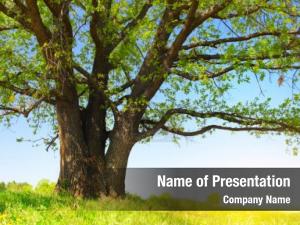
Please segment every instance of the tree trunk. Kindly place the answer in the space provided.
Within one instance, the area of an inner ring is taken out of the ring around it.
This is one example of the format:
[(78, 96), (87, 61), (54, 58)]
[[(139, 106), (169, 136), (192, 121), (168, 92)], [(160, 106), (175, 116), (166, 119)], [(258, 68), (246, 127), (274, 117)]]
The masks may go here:
[(106, 158), (106, 182), (108, 195), (112, 197), (125, 197), (125, 180), (127, 164), (130, 152), (134, 144), (130, 140), (130, 136), (123, 132), (122, 131), (124, 130), (120, 130), (113, 134)]
[(60, 173), (58, 183), (58, 188), (62, 190), (63, 189), (70, 192), (76, 196), (85, 196), (90, 194), (88, 182), (90, 182), (88, 179), (89, 171), (92, 168), (89, 168), (88, 160), (92, 161), (89, 157), (88, 147), (87, 146), (84, 139), (80, 115), (77, 105), (70, 101), (65, 100), (57, 101), (57, 116), (59, 128), (60, 146), (60, 154), (61, 158), (60, 163)]
[(90, 129), (85, 129), (82, 123), (82, 117), (78, 109), (68, 101), (58, 101), (57, 106), (57, 116), (59, 128), (60, 146), (60, 173), (56, 190), (70, 192), (73, 196), (87, 198), (100, 198), (104, 196), (108, 196), (116, 198), (125, 196), (125, 179), (127, 163), (130, 151), (132, 149), (133, 143), (128, 132), (124, 126), (118, 126), (111, 135), (109, 146), (106, 156), (103, 155), (104, 149), (89, 149), (86, 136), (85, 131)]
[[(75, 196), (86, 197), (88, 198), (93, 197), (98, 197), (106, 193), (103, 173), (105, 172), (103, 158), (100, 152), (104, 152), (104, 148), (99, 151), (90, 151), (85, 133), (86, 130), (82, 118), (82, 114), (79, 107), (77, 94), (75, 88), (66, 81), (64, 85), (61, 89), (61, 96), (57, 97), (56, 109), (60, 142), (60, 172), (57, 187), (57, 191), (66, 191)], [(103, 144), (99, 146), (105, 147)]]
[(108, 195), (113, 196), (111, 197), (125, 196), (125, 180), (127, 164), (128, 160), (131, 150), (135, 143), (135, 132), (134, 132), (137, 128), (136, 123), (134, 123), (133, 115), (129, 113), (122, 114), (122, 116), (116, 118), (115, 124), (115, 128), (111, 135), (110, 144), (105, 158), (106, 160), (106, 178), (107, 189)]

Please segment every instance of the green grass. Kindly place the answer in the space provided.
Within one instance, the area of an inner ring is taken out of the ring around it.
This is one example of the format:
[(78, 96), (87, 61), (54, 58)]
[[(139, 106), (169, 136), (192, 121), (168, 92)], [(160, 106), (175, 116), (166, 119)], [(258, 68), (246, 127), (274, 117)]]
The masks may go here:
[(122, 200), (105, 199), (100, 201), (75, 199), (69, 196), (59, 196), (53, 193), (54, 185), (43, 180), (34, 190), (29, 184), (21, 184), (11, 183), (6, 185), (0, 184), (0, 225), (48, 225), (52, 224), (75, 225), (102, 225), (116, 224), (124, 225), (131, 224), (135, 225), (144, 224), (150, 225), (177, 224), (183, 225), (188, 224), (202, 225), (215, 224), (226, 225), (245, 224), (249, 225), (254, 224), (268, 225), (272, 224), (287, 225), (300, 225), (300, 212), (224, 212), (214, 211), (210, 212), (204, 211), (123, 211), (132, 208), (145, 210), (153, 208), (157, 208), (161, 205), (178, 203), (171, 199), (167, 196), (153, 197), (147, 200), (143, 200), (136, 196), (129, 196)]

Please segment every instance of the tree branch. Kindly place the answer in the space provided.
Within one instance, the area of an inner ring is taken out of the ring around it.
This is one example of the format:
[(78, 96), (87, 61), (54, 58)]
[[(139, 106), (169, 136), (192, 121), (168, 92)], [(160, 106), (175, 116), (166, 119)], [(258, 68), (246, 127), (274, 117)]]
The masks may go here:
[(44, 143), (46, 144), (46, 151), (50, 151), (48, 150), (54, 145), (56, 141), (59, 137), (59, 134), (56, 135), (49, 140), (50, 139), (44, 139)]
[[(195, 48), (201, 46), (217, 47), (217, 45), (226, 43), (239, 42), (250, 40), (258, 37), (267, 36), (281, 36), (283, 33), (279, 31), (272, 31), (274, 32), (268, 31), (264, 31), (266, 32), (257, 32), (244, 36), (235, 37), (231, 37), (220, 39), (208, 41), (202, 41), (183, 46), (182, 48), (183, 50), (187, 50)], [(296, 30), (298, 31), (293, 31), (286, 33), (290, 35), (295, 35), (300, 34), (300, 29)]]
[(4, 114), (1, 114), (1, 116), (13, 114), (21, 114), (25, 117), (28, 117), (30, 113), (40, 105), (45, 99), (46, 98), (42, 98), (32, 104), (26, 109), (27, 108), (20, 108), (12, 107), (8, 106), (0, 105), (0, 110), (4, 111)]
[(37, 0), (26, 0), (26, 5), (27, 3), (28, 10), (26, 10), (26, 15), (28, 15), (30, 17), (31, 21), (31, 28), (36, 35), (39, 42), (41, 46), (45, 43), (49, 41), (51, 38), (51, 33), (45, 25), (42, 20), (37, 3)]
[(43, 96), (40, 95), (42, 94), (37, 94), (38, 92), (38, 90), (31, 87), (21, 88), (18, 87), (14, 85), (9, 82), (0, 80), (0, 87), (14, 92), (18, 94), (23, 95), (34, 98), (40, 98), (44, 100), (46, 102), (52, 105), (55, 105), (55, 100), (51, 97), (55, 97), (56, 95), (55, 91), (51, 90), (49, 93), (50, 96), (49, 97)]
[(8, 31), (17, 29), (20, 27), (16, 26), (3, 26), (5, 27), (0, 27), (0, 32), (4, 31)]
[(238, 17), (251, 15), (252, 14), (258, 11), (263, 7), (260, 6), (254, 6), (251, 8), (247, 8), (245, 12), (243, 13), (230, 13), (226, 15), (221, 15), (215, 14), (217, 15), (212, 16), (212, 18), (217, 19), (219, 19), (224, 20)]
[(143, 20), (146, 17), (147, 13), (152, 6), (153, 0), (147, 0), (145, 4), (143, 6), (138, 15), (126, 25), (122, 31), (120, 32), (119, 37), (115, 43), (114, 46), (117, 46), (121, 41), (125, 39), (129, 32), (137, 26), (139, 21)]
[(73, 39), (73, 35), (72, 26), (69, 17), (68, 12), (69, 14), (69, 8), (71, 1), (72, 0), (61, 1), (59, 4), (57, 1), (51, 0), (44, 0), (45, 3), (50, 10), (51, 12), (54, 16), (56, 18), (64, 25), (64, 30), (70, 39), (71, 40)]
[[(183, 133), (190, 134), (189, 136), (200, 134), (208, 131), (206, 127), (202, 128), (200, 131), (192, 132), (185, 132), (178, 130), (173, 129), (175, 128), (169, 128), (165, 125), (170, 118), (174, 115), (186, 115), (191, 116), (197, 118), (201, 118), (205, 119), (210, 118), (215, 118), (223, 120), (232, 123), (245, 126), (241, 128), (232, 128), (228, 127), (226, 129), (239, 130), (247, 130), (251, 129), (264, 131), (272, 131), (272, 129), (275, 131), (289, 131), (293, 132), (300, 133), (300, 127), (291, 125), (280, 121), (281, 120), (271, 120), (251, 117), (240, 115), (236, 113), (218, 112), (198, 112), (191, 110), (179, 108), (169, 110), (163, 115), (159, 121), (142, 120), (142, 124), (144, 123), (153, 125), (153, 127), (142, 133), (138, 134), (138, 139), (142, 139), (147, 137), (152, 136), (156, 133), (161, 129), (175, 132), (175, 130), (178, 134)], [(217, 125), (212, 125), (214, 126), (208, 130), (215, 129), (215, 126), (219, 127), (216, 129), (224, 129), (227, 127), (222, 127)], [(257, 126), (259, 127), (252, 127)]]
[[(170, 1), (170, 3), (166, 9), (162, 18), (155, 40), (154, 49), (150, 50), (146, 57), (142, 67), (140, 70), (133, 88), (132, 96), (139, 96), (143, 95), (149, 100), (153, 97), (166, 78), (160, 74), (168, 73), (171, 66), (178, 56), (178, 53), (182, 46), (182, 45), (195, 28), (200, 25), (213, 15), (222, 10), (232, 1), (230, 0), (226, 0), (219, 4), (215, 4), (208, 9), (199, 13), (197, 11), (199, 1), (194, 0), (190, 6), (187, 17), (185, 21), (184, 25), (177, 36), (169, 49), (165, 52), (168, 39), (171, 33), (169, 30), (174, 29), (178, 23), (173, 22), (180, 18), (180, 11), (176, 11), (171, 7), (175, 4), (174, 1)], [(160, 63), (160, 68), (152, 68), (151, 65), (155, 60)], [(152, 77), (145, 82), (141, 82), (142, 76), (144, 77), (150, 74)], [(156, 75), (158, 69), (161, 70), (159, 75)], [(158, 51), (160, 55), (156, 53)], [(138, 86), (138, 88), (134, 87)]]
[[(237, 65), (232, 65), (224, 68), (216, 72), (206, 71), (204, 75), (206, 79), (207, 78), (216, 78), (226, 74), (229, 72), (233, 71), (238, 67), (244, 66), (241, 64), (235, 64)], [(254, 64), (250, 64), (248, 65), (253, 67), (255, 66), (259, 66), (260, 69), (265, 70), (285, 70), (283, 69), (292, 70), (296, 70), (300, 69), (300, 66), (295, 65), (285, 66), (261, 66)], [(183, 71), (177, 70), (172, 70), (171, 73), (178, 76), (191, 81), (198, 81), (202, 79), (204, 78), (201, 76), (197, 76)]]
[(33, 140), (25, 140), (22, 138), (19, 139), (20, 142), (23, 141), (27, 142), (36, 143), (43, 141), (43, 142), (46, 146), (46, 149), (44, 150), (49, 151), (50, 148), (54, 146), (55, 146), (56, 143), (55, 143), (58, 138), (59, 138), (59, 134), (56, 134), (55, 136), (47, 138), (41, 138)]
[[(265, 55), (250, 56), (246, 55), (235, 55), (231, 57), (234, 59), (236, 59), (240, 61), (249, 61), (260, 60), (275, 59), (291, 57), (298, 57), (299, 55), (299, 53), (291, 53), (285, 52), (281, 54)], [(197, 54), (197, 53), (190, 56), (182, 56), (182, 59), (194, 61), (201, 60), (209, 61), (212, 60), (218, 60), (226, 58), (224, 54)]]
[(133, 79), (129, 80), (127, 82), (120, 86), (115, 88), (109, 92), (113, 93), (120, 93), (124, 91), (128, 88), (129, 88), (134, 84), (135, 80)]
[(227, 0), (223, 1), (223, 3), (214, 5), (206, 11), (199, 13), (199, 15), (195, 15), (198, 7), (199, 1), (198, 1), (193, 0), (185, 23), (184, 26), (179, 34), (178, 34), (169, 51), (168, 54), (171, 59), (172, 63), (177, 56), (179, 51), (182, 47), (183, 44), (187, 38), (194, 29), (199, 26), (205, 21), (209, 18), (221, 11), (225, 8), (230, 4), (231, 0)]
[[(229, 72), (234, 70), (236, 67), (235, 65), (231, 65), (231, 66), (226, 67), (217, 72), (214, 72), (206, 71), (204, 75), (206, 79), (207, 78), (215, 78), (223, 75)], [(172, 70), (171, 73), (191, 81), (195, 81), (203, 79), (204, 78), (200, 76), (196, 76), (182, 71), (176, 70)]]
[(6, 5), (0, 2), (0, 11), (3, 13), (7, 16), (13, 19), (19, 23), (25, 28), (28, 30), (32, 31), (32, 28), (31, 23), (29, 23), (27, 19), (23, 8), (23, 10), (19, 9), (21, 8), (11, 9), (5, 6)]
[(256, 131), (265, 132), (278, 131), (276, 132), (284, 131), (284, 129), (280, 127), (231, 127), (216, 125), (210, 125), (205, 127), (204, 127), (199, 130), (195, 131), (188, 132), (186, 131), (182, 131), (171, 128), (164, 126), (161, 128), (164, 130), (170, 133), (171, 133), (182, 136), (195, 136), (200, 135), (212, 130), (224, 130), (236, 132), (237, 131)]
[(74, 63), (73, 64), (73, 68), (77, 71), (84, 76), (85, 79), (89, 80), (91, 76), (91, 74), (86, 70), (78, 64)]

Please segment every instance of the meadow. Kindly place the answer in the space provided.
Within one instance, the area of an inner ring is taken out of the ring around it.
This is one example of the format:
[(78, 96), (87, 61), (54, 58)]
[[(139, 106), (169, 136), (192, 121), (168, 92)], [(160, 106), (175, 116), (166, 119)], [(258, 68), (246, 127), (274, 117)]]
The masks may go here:
[[(152, 225), (156, 224), (161, 225), (188, 225), (192, 224), (203, 225), (236, 225), (240, 224), (255, 225), (271, 225), (275, 224), (284, 225), (300, 225), (300, 212), (268, 212), (246, 211), (242, 212), (224, 211), (149, 211), (153, 208), (157, 209), (162, 203), (171, 205), (177, 203), (168, 196), (153, 196), (146, 200), (141, 199), (137, 196), (129, 195), (124, 199), (116, 200), (115, 199), (91, 200), (74, 199), (66, 194), (60, 195), (55, 194), (54, 189), (54, 184), (44, 180), (39, 183), (35, 188), (25, 183), (22, 184), (13, 182), (6, 184), (0, 184), (0, 225), (50, 225), (54, 224), (69, 225), (127, 225), (131, 224), (136, 225), (143, 224)], [(140, 209), (143, 211), (131, 211), (127, 209)]]

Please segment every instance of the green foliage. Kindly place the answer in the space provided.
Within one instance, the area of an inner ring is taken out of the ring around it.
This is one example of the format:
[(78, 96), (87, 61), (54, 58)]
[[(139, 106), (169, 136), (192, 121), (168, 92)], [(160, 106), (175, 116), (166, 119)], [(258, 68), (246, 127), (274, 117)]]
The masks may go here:
[(43, 180), (39, 181), (39, 182), (34, 189), (35, 192), (43, 194), (50, 194), (54, 192), (55, 187), (55, 183), (51, 182), (48, 180)]
[(27, 183), (17, 183), (14, 181), (7, 183), (6, 188), (6, 189), (10, 191), (21, 192), (29, 192), (33, 190), (31, 189), (33, 189), (31, 185)]
[[(92, 72), (96, 49), (96, 44), (91, 35), (90, 27), (92, 15), (99, 14), (101, 18), (96, 30), (105, 58), (111, 67), (108, 76), (107, 86), (102, 82), (96, 83), (107, 99), (104, 107), (107, 111), (107, 130), (111, 129), (115, 120), (112, 109), (135, 113), (145, 109), (143, 120), (159, 121), (167, 110), (174, 108), (182, 108), (202, 112), (222, 111), (226, 113), (238, 113), (245, 116), (254, 116), (258, 119), (283, 121), (291, 125), (299, 125), (299, 108), (300, 100), (298, 96), (299, 74), (291, 67), (299, 65), (299, 35), (294, 35), (299, 29), (299, 5), (297, 1), (262, 1), (258, 0), (244, 1), (235, 0), (227, 4), (221, 11), (207, 19), (194, 28), (183, 44), (182, 49), (174, 56), (169, 69), (164, 68), (163, 60), (186, 23), (191, 1), (176, 1), (171, 7), (173, 12), (180, 9), (178, 17), (166, 22), (162, 30), (167, 34), (157, 37), (159, 25), (167, 6), (166, 1), (154, 0), (148, 12), (139, 20), (139, 16), (146, 2), (139, 0), (118, 0), (106, 5), (106, 1), (99, 1), (99, 6), (94, 6), (91, 1), (72, 1), (69, 14), (70, 23), (73, 29), (73, 40), (54, 39), (60, 34), (62, 25), (55, 19), (44, 1), (38, 1), (38, 7), (43, 23), (53, 35), (52, 40), (41, 45), (35, 34), (19, 24), (17, 20), (0, 13), (0, 27), (14, 27), (18, 25), (16, 29), (2, 30), (0, 34), (0, 108), (14, 108), (22, 111), (42, 97), (53, 100), (52, 93), (59, 90), (62, 84), (58, 80), (58, 72), (64, 72), (63, 67), (72, 68), (75, 76), (70, 79), (77, 92), (81, 108), (86, 107), (92, 90), (85, 76), (72, 67), (77, 64), (88, 73)], [(55, 105), (44, 102), (35, 107), (27, 119), (35, 134), (42, 124), (49, 123), (52, 129), (49, 133), (57, 133), (58, 128), (56, 120)], [(171, 129), (175, 128), (182, 131), (195, 122), (195, 129), (210, 124), (225, 125), (238, 127), (242, 125), (217, 118), (196, 118), (184, 115), (173, 115), (167, 123)], [(131, 93), (130, 87), (120, 88), (125, 84), (134, 80), (138, 76), (141, 85), (149, 83), (148, 89), (159, 81), (163, 81), (152, 99), (148, 99), (143, 95), (127, 98)], [(221, 1), (200, 1), (196, 11), (200, 16)], [(242, 90), (250, 84), (256, 96), (249, 99), (236, 93), (236, 89)], [(287, 87), (291, 87), (294, 96), (277, 101), (277, 93), (283, 90), (287, 94)], [(0, 116), (0, 121), (10, 126), (10, 119), (19, 114), (14, 111), (10, 115)], [(2, 1), (8, 8), (15, 9), (13, 1)], [(148, 65), (147, 73), (138, 73), (143, 65)], [(35, 90), (30, 95), (19, 92), (28, 89)], [(286, 136), (295, 136), (298, 132), (285, 131)], [(250, 38), (249, 35), (258, 33), (271, 33)], [(101, 73), (95, 75), (99, 81), (104, 77)], [(189, 75), (191, 79), (181, 76), (179, 72)], [(1, 83), (7, 83), (17, 88), (7, 87)], [(222, 73), (227, 67), (233, 67), (228, 72)], [(53, 51), (53, 58), (49, 61), (48, 56)], [(241, 41), (235, 40), (241, 37), (248, 37)], [(211, 78), (212, 74), (221, 74), (221, 75)], [(261, 127), (268, 128), (267, 123)], [(267, 104), (269, 97), (271, 101)], [(46, 145), (50, 142), (46, 140)]]
[(3, 191), (7, 190), (6, 189), (6, 186), (4, 182), (0, 182), (0, 192)]

